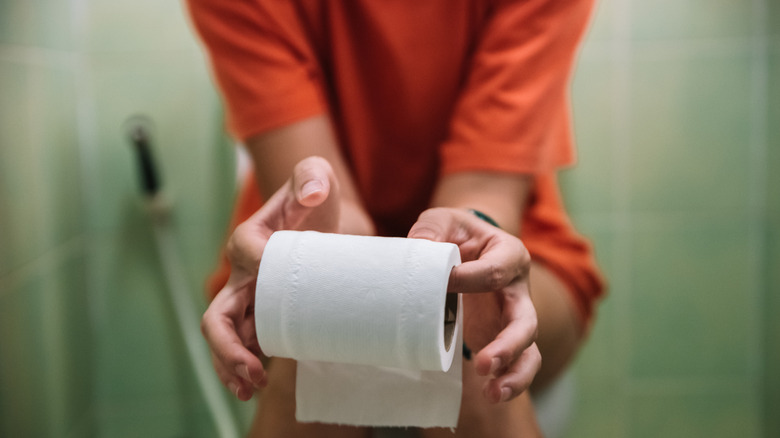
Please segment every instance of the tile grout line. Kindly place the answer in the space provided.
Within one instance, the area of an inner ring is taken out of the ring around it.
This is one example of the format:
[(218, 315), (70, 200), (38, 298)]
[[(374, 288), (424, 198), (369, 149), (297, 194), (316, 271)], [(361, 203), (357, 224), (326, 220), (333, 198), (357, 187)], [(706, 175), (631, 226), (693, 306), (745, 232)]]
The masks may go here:
[(76, 53), (72, 51), (44, 48), (31, 46), (0, 44), (0, 61), (39, 66), (63, 66), (68, 67), (73, 65)]
[(661, 49), (687, 53), (689, 52), (698, 53), (712, 51), (737, 50), (742, 48), (751, 47), (754, 38), (751, 34), (746, 36), (697, 37), (674, 37), (654, 39), (637, 39), (632, 41), (633, 44), (644, 49)]
[[(649, 378), (633, 381), (631, 385), (631, 392), (644, 395), (665, 396), (704, 396), (745, 395), (751, 393), (750, 380), (736, 376), (722, 375), (724, 376), (690, 376), (666, 378), (661, 377)], [(717, 379), (720, 383), (716, 385), (711, 384), (713, 379)]]
[[(64, 337), (63, 329), (65, 325), (61, 311), (63, 303), (68, 297), (56, 283), (57, 279), (52, 282), (52, 275), (42, 273), (49, 269), (53, 271), (67, 259), (67, 254), (59, 253), (49, 261), (50, 265), (42, 265), (34, 275), (42, 277), (44, 282), (40, 292), (46, 297), (43, 307), (39, 309), (43, 320), (41, 327), (41, 346), (47, 353), (47, 360), (52, 366), (46, 367), (40, 377), (50, 393), (43, 404), (49, 418), (46, 424), (49, 433), (54, 434), (65, 426), (66, 418), (66, 391), (64, 383), (58, 374), (58, 370), (65, 360)], [(48, 99), (44, 85), (46, 69), (62, 67), (72, 72), (72, 57), (68, 54), (45, 51), (24, 51), (22, 55), (30, 55), (32, 59), (28, 84), (28, 95), (31, 103), (28, 107), (27, 121), (30, 134), (30, 148), (36, 158), (37, 165), (47, 174), (48, 167), (45, 159), (47, 150), (42, 132), (47, 126), (40, 126), (39, 116), (42, 112)], [(31, 202), (37, 203), (40, 212), (46, 211), (46, 206), (51, 204), (53, 192), (47, 183), (37, 181), (32, 184), (41, 184), (38, 189), (33, 189), (34, 197)], [(48, 234), (56, 225), (52, 216), (48, 214), (39, 214), (34, 219), (34, 226), (42, 232)], [(83, 249), (83, 238), (80, 245)]]
[(96, 253), (96, 245), (94, 237), (94, 212), (97, 207), (99, 181), (97, 155), (98, 147), (97, 140), (97, 124), (92, 71), (89, 58), (82, 53), (75, 64), (76, 116), (76, 129), (79, 148), (81, 172), (82, 208), (85, 219), (85, 234), (86, 256), (85, 262), (87, 299), (91, 321), (91, 326), (95, 328), (103, 327), (104, 321), (102, 310), (105, 304), (97, 287), (98, 283), (98, 275), (94, 268)]
[[(663, 39), (649, 39), (631, 40), (631, 45), (635, 48), (652, 51), (657, 51), (664, 55), (673, 55), (678, 56), (692, 54), (713, 54), (738, 51), (752, 48), (755, 38), (751, 36), (735, 36), (733, 37), (703, 37), (699, 38), (687, 37)], [(586, 50), (597, 53), (602, 52), (614, 51), (614, 37), (613, 40), (601, 40), (589, 42)]]
[(618, 359), (617, 380), (620, 384), (620, 394), (623, 399), (620, 404), (621, 429), (624, 435), (629, 431), (628, 406), (625, 399), (630, 394), (625, 390), (630, 387), (630, 368), (631, 334), (630, 313), (632, 268), (630, 255), (632, 246), (630, 235), (631, 228), (630, 207), (630, 181), (629, 174), (631, 135), (630, 123), (631, 57), (631, 10), (630, 0), (620, 0), (615, 2), (616, 8), (612, 16), (613, 37), (612, 48), (614, 82), (613, 94), (614, 104), (612, 120), (613, 161), (616, 171), (613, 177), (613, 195), (615, 199), (615, 215), (613, 225), (617, 234), (613, 244), (613, 254), (616, 258), (612, 284), (616, 303), (616, 323), (620, 329), (617, 335)]
[(149, 50), (144, 49), (130, 50), (95, 50), (91, 51), (54, 49), (42, 47), (6, 44), (0, 43), (0, 62), (4, 62), (42, 67), (54, 67), (75, 69), (78, 64), (83, 63), (83, 59), (88, 59), (103, 56), (107, 56), (168, 55), (166, 59), (175, 56), (186, 58), (199, 54), (190, 49), (171, 49)]
[[(97, 171), (99, 164), (97, 160), (97, 125), (94, 90), (94, 84), (90, 60), (83, 50), (87, 43), (88, 34), (87, 27), (89, 9), (86, 0), (72, 0), (71, 26), (75, 31), (77, 47), (81, 49), (74, 65), (75, 77), (74, 85), (76, 92), (76, 135), (79, 146), (81, 173), (82, 207), (85, 217), (85, 280), (87, 313), (92, 331), (103, 329), (105, 322), (105, 303), (98, 288), (99, 278), (95, 268), (96, 246), (94, 235), (94, 217), (91, 213), (96, 207), (99, 178)], [(91, 383), (93, 387), (90, 401), (91, 419), (95, 431), (99, 430), (98, 418), (102, 409), (96, 390), (97, 382), (93, 376)], [(96, 360), (97, 355), (96, 344), (93, 344), (90, 358), (95, 376), (99, 373)]]
[[(767, 0), (752, 0), (753, 18), (757, 26), (754, 31), (751, 60), (750, 115), (751, 124), (748, 153), (750, 166), (749, 179), (749, 210), (748, 214), (751, 275), (756, 279), (749, 298), (751, 311), (758, 317), (750, 318), (747, 365), (749, 374), (748, 379), (759, 400), (759, 405), (765, 410), (766, 390), (762, 384), (766, 370), (763, 365), (765, 342), (764, 306), (767, 282), (765, 275), (767, 247), (764, 239), (768, 236), (767, 214), (767, 193), (768, 117), (769, 67), (768, 63), (769, 49), (766, 21), (768, 7)], [(759, 427), (763, 432), (765, 412), (762, 412)]]
[(2, 275), (2, 283), (0, 283), (0, 300), (16, 288), (27, 278), (34, 276), (44, 270), (48, 269), (75, 254), (81, 249), (83, 250), (85, 246), (85, 238), (83, 234), (79, 234), (70, 237), (48, 249), (38, 256), (30, 260)]

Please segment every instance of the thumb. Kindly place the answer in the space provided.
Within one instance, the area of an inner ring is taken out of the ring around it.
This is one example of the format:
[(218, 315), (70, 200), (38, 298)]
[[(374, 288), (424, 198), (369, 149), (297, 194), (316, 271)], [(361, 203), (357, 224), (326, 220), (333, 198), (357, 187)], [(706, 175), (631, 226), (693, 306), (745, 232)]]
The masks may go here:
[(247, 221), (259, 225), (268, 238), (274, 231), (283, 230), (299, 230), (314, 229), (320, 231), (335, 231), (339, 216), (338, 191), (338, 183), (330, 165), (324, 158), (313, 156), (300, 161), (295, 167), (291, 178)]
[(292, 182), (292, 189), (296, 199), (302, 206), (309, 207), (314, 207), (318, 206), (327, 200), (332, 188), (337, 188), (337, 182), (332, 169), (328, 161), (321, 157), (317, 156), (313, 156), (300, 161), (295, 167), (293, 171)]
[(337, 198), (338, 190), (336, 178), (329, 163), (321, 157), (309, 157), (298, 163), (293, 171), (293, 176), (257, 211), (248, 219), (236, 227), (228, 242), (226, 253), (234, 271), (243, 273), (238, 277), (242, 281), (246, 281), (246, 274), (256, 275), (258, 265), (267, 241), (275, 231), (296, 229), (301, 230), (311, 229), (329, 232), (335, 231), (338, 223), (339, 214)]
[(290, 184), (295, 200), (286, 210), (286, 214), (291, 220), (288, 225), (293, 229), (304, 230), (315, 230), (325, 232), (337, 232), (340, 214), (340, 202), (338, 181), (332, 168), (327, 160), (318, 156), (313, 156), (300, 161), (294, 169)]
[(425, 239), (435, 241), (451, 241), (459, 245), (461, 243), (453, 239), (451, 229), (456, 221), (455, 213), (453, 209), (441, 208), (431, 208), (420, 214), (417, 220), (413, 225), (407, 235), (408, 238)]

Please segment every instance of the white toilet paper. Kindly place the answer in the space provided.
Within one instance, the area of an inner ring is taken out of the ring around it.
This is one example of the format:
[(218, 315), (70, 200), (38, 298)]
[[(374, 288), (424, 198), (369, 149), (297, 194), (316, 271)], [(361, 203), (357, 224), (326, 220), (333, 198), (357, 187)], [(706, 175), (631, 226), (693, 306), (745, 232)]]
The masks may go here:
[(446, 293), (450, 270), (460, 262), (459, 250), (454, 244), (415, 239), (368, 237), (304, 232), (282, 231), (273, 234), (265, 248), (258, 275), (255, 316), (258, 341), (265, 354), (297, 359), (296, 416), (297, 420), (370, 426), (456, 427), (460, 405), (462, 347), (459, 297)]

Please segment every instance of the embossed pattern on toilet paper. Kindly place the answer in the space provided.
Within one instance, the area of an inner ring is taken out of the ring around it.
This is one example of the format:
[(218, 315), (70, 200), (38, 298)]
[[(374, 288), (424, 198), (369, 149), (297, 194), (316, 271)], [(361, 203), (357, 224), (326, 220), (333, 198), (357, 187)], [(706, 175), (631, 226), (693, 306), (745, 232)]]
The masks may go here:
[[(336, 235), (311, 232), (276, 232), (266, 246), (258, 276), (255, 318), (260, 347), (270, 356), (290, 357), (299, 360), (296, 388), (297, 420), (360, 425), (387, 426), (454, 427), (457, 422), (461, 390), (461, 326), (459, 312), (457, 322), (445, 328), (444, 319), (447, 282), (451, 268), (460, 262), (457, 245), (410, 239)], [(453, 331), (450, 338), (446, 337), (447, 330)]]

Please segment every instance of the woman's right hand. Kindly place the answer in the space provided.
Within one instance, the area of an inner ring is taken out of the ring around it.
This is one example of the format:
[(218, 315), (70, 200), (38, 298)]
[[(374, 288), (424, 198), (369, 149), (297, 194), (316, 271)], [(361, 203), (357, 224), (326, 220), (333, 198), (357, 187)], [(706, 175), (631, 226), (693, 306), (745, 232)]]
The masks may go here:
[(227, 245), (227, 255), (230, 262), (231, 272), (228, 282), (213, 300), (202, 318), (201, 329), (211, 349), (214, 367), (222, 383), (241, 400), (250, 400), (255, 388), (266, 387), (267, 376), (259, 357), (261, 353), (254, 328), (254, 290), (259, 264), (266, 244), (272, 233), (279, 230), (315, 230), (323, 232), (339, 232), (341, 208), (338, 181), (329, 163), (321, 157), (308, 157), (296, 165), (292, 176), (257, 212), (236, 228)]

